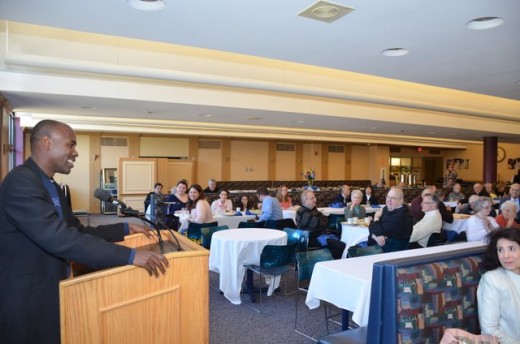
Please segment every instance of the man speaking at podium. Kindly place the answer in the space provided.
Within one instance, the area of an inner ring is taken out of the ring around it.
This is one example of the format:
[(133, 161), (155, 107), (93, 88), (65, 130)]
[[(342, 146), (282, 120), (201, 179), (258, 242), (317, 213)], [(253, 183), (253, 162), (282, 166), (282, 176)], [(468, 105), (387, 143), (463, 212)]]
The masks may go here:
[(30, 136), (31, 157), (10, 172), (0, 186), (0, 343), (60, 343), (59, 281), (68, 277), (68, 261), (75, 261), (97, 269), (130, 264), (145, 268), (150, 275), (158, 276), (165, 273), (168, 262), (164, 256), (150, 251), (139, 251), (111, 243), (123, 240), (126, 234), (143, 233), (149, 235), (144, 226), (123, 223), (96, 227), (85, 227), (75, 218), (60, 189), (53, 179), (55, 173), (69, 174), (78, 155), (76, 148), (76, 137), (71, 127), (64, 123), (50, 120), (42, 120), (34, 128)]

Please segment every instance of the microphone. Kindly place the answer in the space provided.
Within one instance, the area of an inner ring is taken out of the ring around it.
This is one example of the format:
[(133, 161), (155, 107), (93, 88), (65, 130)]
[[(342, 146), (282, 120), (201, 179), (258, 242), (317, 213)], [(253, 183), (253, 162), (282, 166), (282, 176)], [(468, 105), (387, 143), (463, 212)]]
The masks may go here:
[(97, 188), (94, 193), (94, 197), (102, 201), (111, 203), (115, 205), (119, 206), (122, 208), (127, 208), (126, 204), (113, 198), (111, 194), (107, 191), (101, 188)]

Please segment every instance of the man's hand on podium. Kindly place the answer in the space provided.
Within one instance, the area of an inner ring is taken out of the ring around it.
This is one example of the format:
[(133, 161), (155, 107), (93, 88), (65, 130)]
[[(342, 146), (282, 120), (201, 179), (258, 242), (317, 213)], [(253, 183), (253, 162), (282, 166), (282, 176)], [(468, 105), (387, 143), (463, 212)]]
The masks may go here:
[(149, 238), (150, 238), (152, 234), (150, 232), (145, 226), (133, 223), (128, 223), (129, 227), (129, 233), (132, 234), (142, 233), (143, 234)]
[(169, 263), (167, 259), (162, 255), (151, 251), (143, 250), (136, 249), (133, 265), (138, 266), (144, 268), (148, 272), (150, 276), (155, 275), (155, 277), (159, 277), (159, 269), (163, 275), (166, 273), (166, 268), (169, 267)]

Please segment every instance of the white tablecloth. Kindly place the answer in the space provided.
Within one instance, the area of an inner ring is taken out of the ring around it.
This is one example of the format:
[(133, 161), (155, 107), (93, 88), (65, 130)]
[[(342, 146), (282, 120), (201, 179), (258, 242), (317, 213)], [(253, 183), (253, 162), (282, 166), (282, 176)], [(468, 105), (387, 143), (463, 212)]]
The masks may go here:
[[(219, 226), (226, 225), (230, 228), (237, 228), (240, 222), (247, 222), (247, 220), (255, 218), (255, 215), (245, 215), (239, 216), (231, 215), (213, 214), (214, 221), (217, 221)], [(187, 229), (189, 224), (188, 220), (189, 218), (189, 214), (186, 213), (182, 214), (177, 214), (174, 216), (179, 216), (181, 224), (180, 229), (178, 229), (182, 231)]]
[(454, 214), (454, 219), (453, 223), (449, 223), (443, 222), (443, 229), (457, 232), (459, 234), (464, 231), (466, 231), (466, 224), (467, 220), (469, 217), (468, 215)]
[(246, 222), (251, 219), (254, 219), (256, 215), (250, 215), (234, 216), (230, 216), (218, 214), (213, 214), (214, 221), (217, 221), (219, 226), (227, 225), (230, 229), (237, 228), (240, 222)]
[[(331, 214), (340, 215), (344, 215), (344, 209), (346, 208), (338, 208), (324, 207), (322, 208), (318, 208), (319, 211), (326, 216), (328, 216)], [(294, 220), (295, 221), (296, 214), (298, 207), (294, 207), (287, 209), (283, 210), (283, 218), (290, 218)]]
[[(220, 290), (224, 293), (224, 296), (234, 304), (241, 304), (240, 294), (242, 283), (246, 270), (243, 265), (246, 264), (259, 264), (261, 253), (265, 245), (285, 245), (287, 242), (287, 236), (285, 232), (277, 230), (254, 228), (247, 228), (243, 229), (234, 229), (219, 231), (213, 234), (209, 259), (209, 269), (219, 273)], [(274, 283), (270, 283), (268, 295), (271, 295), (279, 282), (279, 277)]]
[(345, 222), (340, 223), (342, 226), (341, 241), (345, 243), (346, 245), (342, 258), (344, 258), (347, 256), (348, 248), (357, 244), (363, 241), (367, 241), (369, 234), (368, 226), (360, 225), (356, 226), (348, 224)]
[(332, 303), (340, 308), (348, 310), (353, 312), (352, 320), (361, 326), (367, 326), (370, 303), (370, 297), (372, 278), (372, 269), (375, 262), (407, 257), (423, 255), (485, 245), (480, 242), (466, 242), (454, 244), (387, 253), (330, 261), (317, 263), (314, 268), (306, 299), (307, 306), (311, 309), (319, 307), (321, 300)]

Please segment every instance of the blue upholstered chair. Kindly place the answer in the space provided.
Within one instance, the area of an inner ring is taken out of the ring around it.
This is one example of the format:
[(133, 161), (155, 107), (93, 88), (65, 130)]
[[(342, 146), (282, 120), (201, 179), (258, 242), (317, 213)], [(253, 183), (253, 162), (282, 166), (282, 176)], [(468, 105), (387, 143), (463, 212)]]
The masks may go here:
[[(258, 273), (261, 281), (263, 275), (268, 275), (275, 276), (282, 275), (288, 272), (292, 272), (296, 269), (294, 266), (297, 242), (285, 245), (266, 245), (263, 249), (260, 258), (260, 265), (244, 265), (248, 274), (253, 273)], [(253, 281), (252, 276), (249, 275), (247, 279), (247, 288), (250, 295), (253, 291)], [(260, 304), (262, 304), (262, 288), (259, 288), (259, 296)], [(254, 310), (261, 314), (260, 310), (250, 306)], [(287, 278), (285, 281), (285, 292), (287, 288)]]
[(214, 233), (221, 230), (226, 230), (230, 228), (226, 225), (222, 225), (224, 226), (207, 227), (203, 227), (201, 228), (201, 232), (202, 246), (206, 248), (206, 249), (210, 249), (211, 244), (211, 240)]

